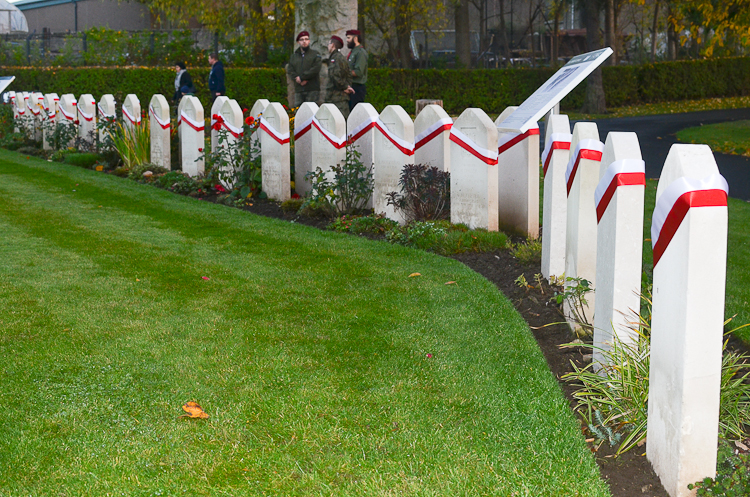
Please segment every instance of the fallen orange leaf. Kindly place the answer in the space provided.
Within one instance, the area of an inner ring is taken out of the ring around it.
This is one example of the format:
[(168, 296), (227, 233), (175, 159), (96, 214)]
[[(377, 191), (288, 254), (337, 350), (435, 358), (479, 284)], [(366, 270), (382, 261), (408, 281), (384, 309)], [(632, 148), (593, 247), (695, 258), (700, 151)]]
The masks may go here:
[(103, 165), (99, 165), (95, 167), (95, 170), (99, 172), (103, 171)]
[(446, 285), (456, 284), (456, 281), (449, 281), (444, 284)]
[(421, 274), (416, 272), (414, 273), (412, 273), (408, 276), (410, 277), (421, 276)]
[(193, 401), (189, 401), (184, 405), (182, 407), (183, 410), (189, 414), (178, 416), (181, 418), (196, 418), (205, 419), (210, 416), (202, 409), (200, 405)]

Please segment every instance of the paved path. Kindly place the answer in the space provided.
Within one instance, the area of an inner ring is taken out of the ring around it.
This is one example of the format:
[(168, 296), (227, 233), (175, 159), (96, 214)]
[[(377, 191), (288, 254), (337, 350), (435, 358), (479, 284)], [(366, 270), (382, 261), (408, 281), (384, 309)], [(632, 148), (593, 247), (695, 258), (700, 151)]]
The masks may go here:
[[(601, 139), (605, 142), (607, 134), (611, 131), (633, 131), (637, 133), (646, 167), (646, 177), (651, 178), (658, 178), (670, 148), (677, 140), (675, 135), (677, 131), (685, 128), (708, 124), (739, 120), (750, 120), (750, 109), (739, 109), (706, 111), (678, 114), (606, 119), (595, 121), (598, 126)], [(750, 158), (741, 156), (722, 154), (714, 154), (720, 171), (729, 184), (729, 196), (750, 201)]]

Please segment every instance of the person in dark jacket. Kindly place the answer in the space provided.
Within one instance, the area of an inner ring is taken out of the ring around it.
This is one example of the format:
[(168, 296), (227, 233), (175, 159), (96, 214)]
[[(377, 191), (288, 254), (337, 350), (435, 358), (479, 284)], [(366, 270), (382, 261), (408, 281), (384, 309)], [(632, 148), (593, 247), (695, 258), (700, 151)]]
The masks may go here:
[(175, 92), (173, 98), (174, 103), (178, 104), (184, 94), (194, 93), (193, 83), (191, 77), (187, 71), (185, 63), (179, 61), (176, 62), (174, 67), (176, 72), (176, 76), (174, 84), (175, 86)]
[(359, 30), (348, 30), (346, 33), (347, 43), (347, 47), (351, 50), (347, 58), (352, 76), (352, 87), (353, 91), (350, 95), (350, 109), (352, 109), (359, 103), (365, 101), (366, 95), (367, 71), (368, 55), (361, 43), (362, 36)]
[(223, 64), (218, 58), (218, 53), (211, 53), (208, 59), (211, 66), (211, 70), (209, 75), (208, 82), (209, 91), (211, 95), (211, 100), (212, 102), (219, 96), (226, 94), (224, 69)]
[(346, 120), (350, 114), (349, 104), (349, 94), (353, 92), (351, 85), (352, 77), (348, 62), (340, 50), (343, 46), (343, 41), (340, 37), (333, 35), (328, 43), (329, 57), (327, 58), (328, 70), (328, 81), (326, 91), (326, 103), (333, 103), (341, 112)]
[(302, 31), (297, 36), (296, 40), (299, 46), (291, 56), (288, 66), (288, 71), (289, 75), (294, 82), (295, 92), (295, 99), (294, 106), (298, 107), (304, 102), (316, 102), (319, 100), (320, 84), (319, 75), (322, 65), (322, 59), (319, 53), (310, 47), (310, 34), (306, 31)]

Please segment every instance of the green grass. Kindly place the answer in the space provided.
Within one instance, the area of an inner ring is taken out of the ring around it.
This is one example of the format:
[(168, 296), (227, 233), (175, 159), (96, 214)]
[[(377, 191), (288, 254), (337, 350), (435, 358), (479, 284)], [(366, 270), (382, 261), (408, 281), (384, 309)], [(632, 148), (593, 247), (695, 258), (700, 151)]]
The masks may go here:
[[(725, 318), (730, 318), (736, 315), (729, 327), (733, 328), (750, 323), (750, 258), (750, 232), (748, 228), (750, 224), (750, 203), (729, 197), (728, 206), (728, 231)], [(648, 180), (645, 192), (644, 242), (643, 261), (645, 270), (651, 273), (653, 266), (653, 254), (651, 242), (651, 218), (654, 208), (657, 184), (657, 180)], [(737, 337), (750, 346), (750, 327), (737, 331)]]
[[(491, 283), (455, 261), (413, 249), (264, 218), (87, 170), (0, 151), (0, 351), (5, 359), (0, 366), (0, 479), (3, 495), (460, 495), (609, 496), (576, 422), (524, 321)], [(206, 420), (179, 419), (182, 403), (197, 400), (211, 417)]]
[(697, 143), (709, 145), (714, 152), (750, 156), (750, 121), (745, 120), (694, 127), (681, 130), (677, 134), (678, 140), (688, 143)]

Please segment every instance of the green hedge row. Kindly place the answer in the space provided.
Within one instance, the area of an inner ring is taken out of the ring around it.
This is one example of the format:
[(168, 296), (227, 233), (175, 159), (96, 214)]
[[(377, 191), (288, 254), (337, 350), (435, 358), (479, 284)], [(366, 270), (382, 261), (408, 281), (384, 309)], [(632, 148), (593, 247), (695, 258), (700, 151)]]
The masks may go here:
[[(499, 114), (506, 106), (519, 104), (554, 73), (552, 69), (491, 70), (420, 70), (370, 69), (366, 98), (379, 110), (390, 104), (398, 104), (413, 113), (415, 99), (443, 99), (446, 110), (453, 115), (460, 114), (466, 107), (479, 107), (491, 114)], [(636, 66), (604, 67), (603, 74), (607, 105), (613, 107), (636, 104), (702, 98), (750, 95), (750, 58), (726, 58), (705, 60), (666, 62)], [(174, 91), (174, 72), (167, 68), (38, 68), (2, 67), (0, 75), (16, 75), (16, 80), (9, 89), (76, 94), (91, 93), (97, 98), (104, 93), (113, 93), (119, 103), (127, 93), (135, 93), (144, 104), (157, 92), (171, 98)], [(257, 98), (286, 102), (285, 76), (283, 69), (245, 68), (226, 68), (227, 93), (244, 107), (250, 107)], [(210, 100), (206, 86), (208, 68), (190, 69), (200, 99), (206, 108)], [(562, 108), (568, 110), (580, 108), (584, 99), (585, 85), (581, 85), (562, 101)]]

